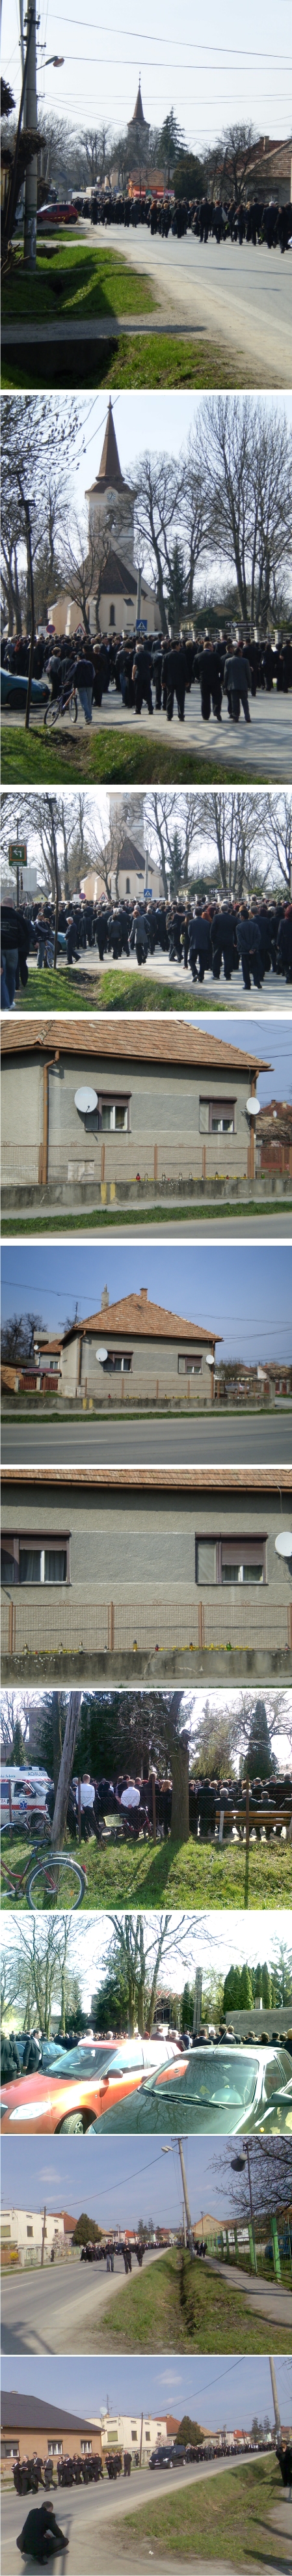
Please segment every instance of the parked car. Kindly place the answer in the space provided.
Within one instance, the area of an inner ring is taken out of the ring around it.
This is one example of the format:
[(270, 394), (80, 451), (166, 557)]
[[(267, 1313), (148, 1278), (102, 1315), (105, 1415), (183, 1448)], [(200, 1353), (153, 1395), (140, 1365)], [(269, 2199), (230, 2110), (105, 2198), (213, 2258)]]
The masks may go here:
[(22, 1818), (27, 1823), (32, 1822), (35, 1831), (39, 1820), (47, 1819), (46, 1798), (46, 1791), (49, 1786), (49, 1776), (47, 1772), (36, 1767), (26, 1771), (19, 1766), (8, 1765), (1, 1768), (1, 1830), (10, 1826), (9, 1786), (11, 1794), (12, 1825), (17, 1828), (18, 1821), (20, 1833)]
[[(27, 693), (27, 675), (15, 674), (6, 669), (1, 667), (1, 707), (16, 708), (20, 706), (25, 706)], [(43, 707), (46, 703), (51, 694), (49, 682), (44, 677), (40, 680), (32, 679), (31, 700), (36, 706)]]
[(37, 227), (42, 226), (46, 229), (50, 223), (53, 227), (58, 224), (71, 224), (75, 225), (79, 219), (79, 210), (75, 202), (63, 201), (57, 201), (54, 205), (50, 200), (46, 205), (42, 205), (37, 212)]
[[(98, 2129), (101, 2113), (111, 2109), (112, 2103), (122, 2104), (126, 2095), (140, 2085), (143, 2077), (152, 2068), (157, 2058), (157, 2043), (144, 2039), (129, 2039), (113, 2047), (113, 2041), (96, 2041), (87, 2047), (77, 2048), (60, 2055), (57, 2068), (17, 2079), (1, 2087), (1, 2133), (32, 2134), (42, 2132), (53, 2134), (86, 2132), (91, 2123)], [(174, 2058), (174, 2045), (162, 2043), (158, 2052), (159, 2065), (164, 2066)]]
[(185, 2060), (179, 2053), (170, 2067), (163, 2066), (144, 2079), (137, 2098), (120, 2106), (119, 2115), (104, 2109), (98, 2131), (141, 2133), (225, 2134), (232, 2135), (292, 2128), (292, 2090), (291, 2061), (285, 2049), (254, 2043), (248, 2047), (210, 2043), (208, 2047), (193, 2049)]

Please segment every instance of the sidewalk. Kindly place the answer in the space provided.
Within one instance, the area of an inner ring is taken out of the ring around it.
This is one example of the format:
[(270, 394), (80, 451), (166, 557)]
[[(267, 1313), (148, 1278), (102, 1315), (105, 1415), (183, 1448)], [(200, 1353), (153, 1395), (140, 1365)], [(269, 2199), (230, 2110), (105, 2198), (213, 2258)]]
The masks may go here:
[(269, 2323), (287, 2328), (291, 2327), (291, 2344), (292, 2342), (292, 2292), (272, 2278), (271, 2283), (257, 2275), (249, 2274), (236, 2265), (226, 2262), (222, 2264), (210, 2255), (206, 2260), (212, 2273), (227, 2280), (231, 2286), (237, 2288), (256, 2313), (263, 2316)]

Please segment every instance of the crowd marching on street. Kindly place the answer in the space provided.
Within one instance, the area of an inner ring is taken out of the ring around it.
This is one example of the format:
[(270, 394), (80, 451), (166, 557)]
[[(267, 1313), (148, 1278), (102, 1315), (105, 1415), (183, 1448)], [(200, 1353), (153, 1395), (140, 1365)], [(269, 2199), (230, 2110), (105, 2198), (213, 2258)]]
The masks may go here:
[[(208, 722), (212, 713), (218, 722), (222, 721), (223, 695), (227, 701), (227, 715), (230, 722), (239, 722), (241, 705), (245, 722), (250, 722), (249, 696), (255, 702), (258, 689), (271, 696), (275, 684), (277, 694), (287, 695), (292, 683), (292, 634), (288, 633), (276, 643), (269, 637), (258, 639), (221, 632), (213, 639), (204, 633), (193, 636), (170, 638), (168, 634), (149, 635), (142, 643), (135, 634), (111, 632), (94, 641), (80, 625), (72, 637), (38, 634), (33, 657), (33, 679), (49, 681), (52, 701), (61, 700), (61, 713), (66, 713), (66, 702), (73, 688), (80, 700), (86, 724), (92, 724), (92, 706), (99, 709), (112, 686), (121, 697), (123, 707), (140, 717), (144, 701), (150, 717), (153, 712), (153, 688), (155, 692), (155, 711), (165, 713), (168, 722), (172, 722), (175, 697), (179, 721), (184, 722), (186, 696), (196, 684), (200, 690), (202, 720)], [(2, 670), (22, 680), (29, 671), (29, 635), (4, 637), (2, 644)]]
[(211, 237), (219, 247), (222, 242), (233, 241), (241, 247), (243, 243), (280, 249), (282, 255), (288, 247), (292, 232), (292, 204), (277, 205), (272, 197), (267, 203), (256, 196), (245, 203), (235, 197), (210, 201), (206, 195), (196, 199), (182, 198), (173, 204), (168, 193), (162, 198), (147, 190), (132, 197), (127, 194), (94, 190), (91, 198), (79, 192), (73, 197), (79, 213), (93, 224), (109, 226), (115, 224), (135, 229), (141, 224), (150, 230), (151, 236), (157, 234), (166, 239), (169, 234), (180, 239), (189, 231), (204, 245)]
[[(222, 969), (226, 984), (241, 966), (244, 990), (261, 989), (266, 975), (273, 973), (292, 983), (292, 904), (288, 897), (256, 896), (249, 902), (228, 895), (223, 898), (203, 896), (195, 902), (184, 894), (175, 898), (111, 897), (106, 893), (95, 902), (79, 894), (59, 904), (56, 965), (78, 966), (96, 948), (100, 964), (107, 956), (115, 962), (135, 955), (138, 967), (145, 966), (158, 949), (171, 962), (190, 972), (192, 982), (202, 984), (206, 972), (217, 985)], [(3, 900), (1, 914), (1, 1008), (8, 1011), (15, 1006), (15, 991), (28, 985), (29, 961), (40, 970), (54, 965), (55, 914), (52, 900), (48, 895), (42, 902), (24, 900), (17, 911), (11, 902)]]

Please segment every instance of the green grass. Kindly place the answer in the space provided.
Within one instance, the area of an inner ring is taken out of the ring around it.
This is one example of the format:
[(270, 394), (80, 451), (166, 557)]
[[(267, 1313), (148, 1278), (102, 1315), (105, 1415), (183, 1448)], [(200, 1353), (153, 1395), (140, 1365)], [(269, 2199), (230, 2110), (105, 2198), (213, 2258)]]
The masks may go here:
[[(28, 985), (16, 994), (16, 1008), (19, 1012), (59, 1008), (65, 1010), (112, 1011), (122, 1009), (146, 1012), (176, 1011), (181, 1012), (214, 1011), (214, 996), (208, 998), (189, 984), (181, 988), (157, 981), (149, 974), (111, 966), (102, 973), (97, 970), (96, 975), (88, 975), (83, 969), (75, 973), (58, 966), (57, 972), (58, 982), (53, 969), (35, 970), (28, 961), (29, 969)], [(227, 1010), (231, 1006), (219, 996), (215, 1006)]]
[[(182, 1200), (178, 1206), (158, 1202), (151, 1207), (136, 1206), (115, 1211), (109, 1206), (89, 1210), (82, 1207), (79, 1211), (70, 1213), (49, 1210), (44, 1220), (36, 1209), (34, 1217), (8, 1216), (2, 1215), (2, 1236), (35, 1235), (37, 1218), (37, 1235), (47, 1234), (52, 1228), (54, 1233), (82, 1234), (110, 1230), (132, 1229), (138, 1224), (140, 1230), (152, 1224), (161, 1226), (165, 1223), (178, 1224), (181, 1229), (186, 1221), (204, 1218), (204, 1224), (208, 1221), (220, 1223), (221, 1214), (226, 1219), (246, 1216), (246, 1205), (206, 1202), (187, 1204)], [(258, 1217), (258, 1203), (248, 1202), (248, 1215)], [(275, 1213), (275, 1201), (265, 1205), (264, 1214), (268, 1216)], [(292, 1212), (292, 1202), (285, 1200), (285, 1211)]]
[[(184, 332), (178, 339), (167, 333), (139, 333), (139, 325), (134, 333), (119, 334), (119, 338), (98, 342), (82, 342), (82, 385), (93, 389), (101, 387), (148, 389), (183, 387), (203, 389), (232, 388), (236, 363), (236, 383), (245, 385), (246, 367), (242, 357), (234, 359), (222, 343), (221, 347), (200, 332), (189, 340)], [(72, 351), (58, 341), (54, 350), (52, 341), (46, 350), (39, 345), (35, 350), (30, 346), (22, 364), (15, 364), (12, 352), (4, 360), (1, 379), (3, 389), (22, 388), (37, 384), (39, 388), (51, 387), (56, 383), (60, 389), (72, 386)], [(115, 302), (115, 311), (121, 310)]]
[[(112, 2351), (184, 2352), (258, 2354), (268, 2351), (271, 2326), (263, 2318), (255, 2317), (245, 2300), (245, 2293), (191, 2260), (172, 2249), (117, 2293), (113, 2303), (102, 2311), (102, 2334), (105, 2348), (109, 2335)], [(291, 2352), (291, 2331), (287, 2328), (284, 2342), (282, 2327), (272, 2325), (273, 2350)], [(95, 2350), (99, 2347), (98, 2323), (96, 2325)]]
[[(143, 786), (164, 784), (203, 785), (233, 783), (232, 765), (221, 766), (189, 751), (185, 752), (165, 740), (130, 730), (94, 728), (90, 734), (82, 727), (76, 727), (74, 734), (67, 727), (48, 738), (45, 728), (34, 723), (28, 734), (5, 720), (2, 724), (2, 782), (18, 786), (45, 782), (47, 786), (81, 781), (85, 784), (138, 784)], [(252, 771), (253, 783), (263, 784), (262, 773)]]
[(20, 987), (16, 997), (16, 1007), (21, 1014), (25, 1011), (39, 1011), (43, 1014), (46, 1009), (74, 1012), (97, 1009), (97, 979), (92, 978), (81, 970), (76, 976), (69, 968), (58, 967), (56, 971), (44, 968), (40, 970), (29, 965), (29, 976), (28, 985), (24, 988)]
[[(189, 1842), (184, 1845), (168, 1841), (155, 1845), (141, 1841), (134, 1847), (127, 1843), (100, 1849), (94, 1839), (86, 1845), (85, 1861), (88, 1883), (82, 1906), (94, 1911), (116, 1907), (161, 1908), (166, 1902), (172, 1908), (215, 1907), (219, 1910), (243, 1908), (247, 1901), (252, 1909), (258, 1910), (292, 1904), (292, 1854), (290, 1845), (252, 1844), (249, 1853), (248, 1876), (245, 1847), (236, 1843), (225, 1847), (195, 1842), (191, 1836)], [(27, 1844), (17, 1839), (17, 1858), (21, 1864), (27, 1853)], [(68, 1851), (74, 1852), (75, 1846), (68, 1842)], [(2, 1903), (7, 1908), (7, 1899), (3, 1894)]]
[[(282, 2498), (280, 2473), (274, 2458), (270, 2461), (259, 2458), (253, 2463), (239, 2464), (210, 2480), (203, 2477), (172, 2495), (155, 2487), (155, 2496), (143, 2503), (143, 2523), (139, 2506), (119, 2522), (119, 2554), (135, 2554), (143, 2536), (143, 2550), (155, 2544), (155, 2563), (161, 2554), (191, 2561), (193, 2569), (197, 2558), (230, 2560), (232, 2568), (249, 2570), (256, 2560), (259, 2570), (283, 2569), (289, 2562), (289, 2543), (280, 2540), (280, 2557), (277, 2508)], [(275, 2530), (269, 2518), (274, 2509), (276, 2513)], [(116, 2535), (116, 2523), (111, 2532)]]
[[(66, 235), (58, 232), (57, 241), (53, 244), (55, 257), (47, 262), (42, 245), (38, 248), (35, 274), (31, 275), (24, 268), (21, 246), (15, 255), (15, 265), (3, 289), (2, 319), (10, 324), (26, 321), (31, 324), (57, 320), (65, 316), (68, 322), (126, 314), (140, 316), (156, 308), (156, 299), (149, 279), (131, 267), (120, 252), (76, 239), (69, 243)], [(72, 354), (70, 380), (72, 384)], [(82, 357), (80, 352), (80, 365), (82, 373)], [(76, 375), (79, 369), (76, 357)], [(47, 381), (52, 382), (51, 373)]]

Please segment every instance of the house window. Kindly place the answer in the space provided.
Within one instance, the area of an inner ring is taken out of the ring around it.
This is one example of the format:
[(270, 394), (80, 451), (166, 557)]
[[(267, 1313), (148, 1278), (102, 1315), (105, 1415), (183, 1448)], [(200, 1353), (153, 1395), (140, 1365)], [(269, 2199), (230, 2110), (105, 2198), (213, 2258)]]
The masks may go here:
[(235, 1117), (236, 1103), (234, 1099), (206, 1098), (201, 1096), (199, 1106), (199, 1132), (213, 1134), (235, 1133)]
[(137, 2435), (137, 2428), (132, 2427), (131, 2430), (131, 2437), (132, 2441), (137, 2441), (138, 2436)]
[(126, 894), (130, 896), (130, 879), (128, 875), (126, 878)]
[(87, 2440), (81, 2440), (80, 2448), (83, 2455), (92, 2454), (92, 2443), (91, 2439)]
[(1, 1585), (40, 1585), (63, 1584), (70, 1581), (70, 1541), (66, 1539), (56, 1544), (48, 1537), (46, 1541), (36, 1540), (33, 1533), (28, 1543), (24, 1544), (21, 1539), (8, 1540), (4, 1537), (1, 1549)]
[(62, 2440), (48, 2440), (48, 2457), (62, 2456), (63, 2448)]
[(11, 2458), (17, 2462), (19, 2459), (19, 2446), (18, 2442), (14, 2442), (7, 2440), (1, 2440), (1, 2459)]
[(102, 1130), (108, 1132), (127, 1132), (129, 1125), (129, 1105), (127, 1100), (118, 1099), (114, 1101), (104, 1099), (101, 1105), (101, 1122)]
[(122, 1352), (118, 1350), (108, 1352), (107, 1360), (104, 1366), (104, 1373), (111, 1372), (131, 1373), (132, 1369), (133, 1352)]
[(27, 2238), (33, 2238), (33, 2227), (29, 2225), (28, 2227), (27, 2225)]
[(111, 603), (109, 614), (109, 624), (114, 627), (115, 625), (115, 608), (114, 603)]
[(179, 1354), (178, 1359), (178, 1373), (199, 1375), (202, 1371), (202, 1355), (192, 1355)]
[(205, 1584), (219, 1586), (264, 1584), (266, 1580), (266, 1543), (264, 1538), (253, 1540), (247, 1538), (235, 1540), (198, 1537), (196, 1541), (196, 1581), (201, 1587)]
[(147, 2428), (145, 2428), (145, 2441), (149, 2443), (151, 2438), (150, 2434), (150, 2430)]

